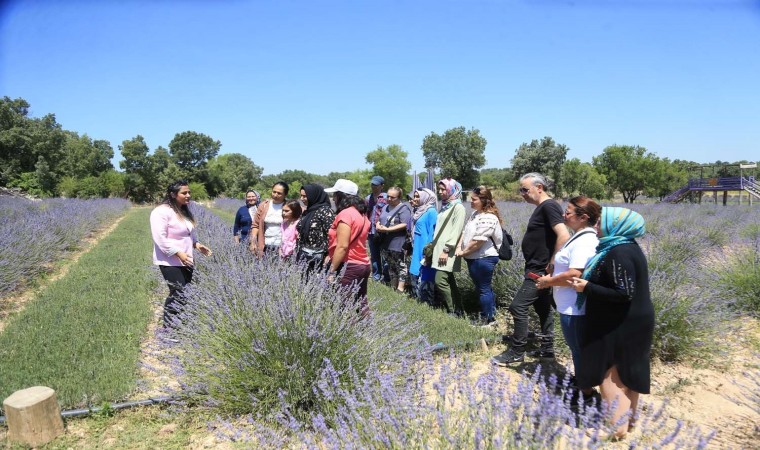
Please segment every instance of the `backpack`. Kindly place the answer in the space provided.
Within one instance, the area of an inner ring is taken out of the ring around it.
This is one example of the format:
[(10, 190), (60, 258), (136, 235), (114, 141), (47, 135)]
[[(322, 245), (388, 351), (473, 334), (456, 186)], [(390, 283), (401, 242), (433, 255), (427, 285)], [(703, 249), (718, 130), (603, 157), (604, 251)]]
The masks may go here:
[[(498, 249), (498, 256), (500, 260), (508, 261), (512, 259), (513, 255), (511, 246), (514, 244), (512, 236), (508, 233), (507, 233), (505, 229), (501, 228), (502, 234), (502, 243)], [(491, 236), (492, 243), (496, 246), (494, 239)]]

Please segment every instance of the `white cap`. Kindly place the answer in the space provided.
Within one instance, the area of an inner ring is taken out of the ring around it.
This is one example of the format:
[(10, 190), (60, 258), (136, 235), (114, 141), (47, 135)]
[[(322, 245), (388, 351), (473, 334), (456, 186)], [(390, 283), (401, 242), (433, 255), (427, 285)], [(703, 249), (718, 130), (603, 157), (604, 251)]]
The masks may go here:
[(340, 192), (351, 195), (358, 195), (358, 186), (353, 182), (349, 180), (345, 179), (338, 179), (333, 187), (324, 189), (325, 192), (328, 193)]

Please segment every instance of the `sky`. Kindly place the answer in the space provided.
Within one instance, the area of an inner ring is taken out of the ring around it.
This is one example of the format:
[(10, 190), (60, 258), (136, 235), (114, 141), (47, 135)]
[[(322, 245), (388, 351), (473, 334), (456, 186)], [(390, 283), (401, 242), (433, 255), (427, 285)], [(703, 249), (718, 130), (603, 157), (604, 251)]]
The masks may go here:
[(152, 150), (167, 146), (176, 133), (192, 130), (221, 141), (221, 153), (242, 153), (271, 175), (292, 168), (318, 174), (370, 169), (364, 157), (379, 146), (400, 145), (408, 154), (413, 170), (424, 171), (423, 137), (461, 126), (478, 129), (486, 141), (486, 168), (508, 168), (519, 145), (547, 136), (570, 148), (567, 157), (589, 162), (609, 145), (640, 145), (660, 157), (700, 162), (760, 160), (760, 0), (380, 0), (52, 1), (0, 1), (0, 95), (28, 100), (32, 118), (54, 113), (62, 128), (109, 141), (115, 150), (114, 165), (122, 159), (117, 146), (140, 134)]

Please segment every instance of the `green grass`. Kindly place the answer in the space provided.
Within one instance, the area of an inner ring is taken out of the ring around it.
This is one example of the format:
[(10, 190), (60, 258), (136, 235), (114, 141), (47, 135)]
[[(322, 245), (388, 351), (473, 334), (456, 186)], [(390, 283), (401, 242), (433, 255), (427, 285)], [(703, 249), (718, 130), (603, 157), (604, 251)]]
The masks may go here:
[(485, 338), (489, 343), (501, 339), (501, 335), (491, 330), (485, 330), (471, 326), (470, 321), (449, 315), (442, 310), (434, 309), (413, 299), (407, 299), (400, 303), (393, 300), (403, 296), (388, 286), (371, 281), (368, 288), (368, 297), (382, 300), (376, 305), (380, 309), (387, 308), (391, 306), (399, 308), (394, 312), (402, 312), (421, 324), (421, 334), (425, 335), (430, 344), (442, 343), (446, 346), (469, 350), (476, 348), (480, 339)]
[(210, 209), (211, 211), (220, 218), (231, 225), (234, 223), (235, 218), (235, 214), (226, 211), (221, 209), (211, 208)]
[(151, 271), (151, 237), (147, 227), (150, 208), (135, 208), (130, 210), (119, 226), (73, 265), (67, 275), (51, 284), (28, 303), (23, 311), (10, 319), (0, 338), (0, 398), (5, 398), (16, 390), (42, 384), (56, 390), (59, 402), (65, 408), (116, 401), (129, 395), (136, 387), (140, 341), (144, 338), (151, 315), (150, 293), (158, 281)]

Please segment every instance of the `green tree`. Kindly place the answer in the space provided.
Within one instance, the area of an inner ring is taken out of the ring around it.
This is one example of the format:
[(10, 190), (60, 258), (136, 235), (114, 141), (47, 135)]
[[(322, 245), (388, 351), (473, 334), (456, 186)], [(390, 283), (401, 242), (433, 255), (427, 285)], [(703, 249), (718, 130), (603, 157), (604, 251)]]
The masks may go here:
[(622, 194), (626, 203), (632, 203), (637, 197), (643, 193), (648, 184), (652, 182), (652, 172), (656, 163), (657, 157), (647, 152), (646, 148), (640, 146), (614, 145), (605, 148), (601, 155), (593, 157), (593, 164), (599, 173), (605, 176), (609, 185)]
[[(61, 174), (58, 162), (62, 160), (63, 154), (64, 133), (53, 114), (48, 114), (41, 118), (28, 118), (29, 103), (20, 98), (13, 100), (6, 96), (0, 102), (0, 185), (10, 185), (15, 180), (24, 179), (21, 185), (28, 184), (38, 170), (37, 166), (41, 157), (47, 165), (45, 184), (53, 183), (53, 189)], [(36, 187), (49, 193), (48, 188)], [(33, 175), (22, 175), (26, 173), (32, 173)]]
[(149, 148), (142, 136), (139, 135), (134, 138), (123, 141), (119, 148), (124, 160), (120, 161), (120, 167), (124, 170), (125, 176), (125, 186), (127, 195), (134, 201), (139, 202), (145, 202), (152, 201), (160, 196), (161, 190), (159, 183), (161, 172), (157, 171), (157, 162), (149, 153)]
[(263, 169), (255, 164), (250, 158), (238, 153), (232, 153), (217, 156), (208, 162), (209, 183), (207, 184), (208, 192), (213, 197), (224, 195), (231, 197), (236, 197), (240, 195), (250, 188), (256, 185), (261, 179)]
[(559, 189), (565, 196), (570, 197), (577, 195), (584, 195), (591, 198), (598, 199), (606, 199), (611, 197), (611, 193), (608, 188), (605, 176), (601, 175), (597, 171), (591, 164), (582, 162), (576, 157), (565, 162), (562, 167), (561, 174), (562, 185)]
[(371, 164), (373, 174), (382, 176), (385, 180), (386, 189), (393, 186), (399, 186), (407, 190), (410, 186), (408, 173), (411, 168), (411, 164), (408, 159), (408, 153), (402, 149), (399, 145), (393, 144), (386, 147), (379, 146), (374, 150), (368, 153), (365, 158), (366, 164)]
[(654, 160), (650, 173), (650, 180), (644, 190), (644, 194), (648, 196), (657, 198), (661, 201), (664, 197), (686, 185), (688, 181), (688, 174), (684, 167), (680, 164), (672, 162), (667, 158)]
[(204, 134), (191, 131), (186, 131), (181, 133), (177, 133), (169, 144), (169, 151), (175, 164), (178, 166), (182, 173), (183, 177), (191, 181), (196, 181), (207, 182), (207, 177), (206, 167), (209, 159), (216, 157), (221, 147), (221, 143)]
[(93, 141), (86, 133), (80, 137), (77, 132), (69, 131), (65, 131), (64, 156), (60, 163), (64, 175), (72, 176), (78, 178), (83, 178), (87, 176), (97, 176), (101, 173), (113, 168), (111, 161), (114, 155), (113, 149), (108, 141), (102, 140), (97, 140)]
[[(566, 159), (566, 155), (569, 150), (567, 146), (563, 144), (556, 144), (553, 138), (546, 136), (539, 141), (535, 139), (528, 143), (522, 143), (517, 149), (511, 162), (513, 172), (519, 176), (532, 172), (538, 172), (554, 180), (555, 184), (558, 188), (562, 185), (561, 175), (562, 167)], [(561, 195), (561, 191), (556, 193)]]
[(478, 170), (486, 164), (485, 149), (487, 142), (480, 134), (479, 130), (475, 129), (466, 130), (464, 126), (447, 130), (442, 136), (432, 132), (423, 139), (422, 148), (425, 160), (425, 166), (429, 168), (439, 168), (441, 177), (452, 177), (461, 183), (463, 187), (467, 188), (479, 185), (480, 174)]
[(506, 189), (509, 184), (515, 180), (514, 173), (511, 169), (507, 168), (500, 169), (496, 168), (488, 168), (480, 171), (480, 178), (483, 185), (494, 188)]
[(57, 178), (51, 169), (45, 158), (41, 155), (40, 155), (36, 164), (35, 165), (35, 176), (39, 187), (40, 187), (43, 196), (53, 196), (55, 193), (55, 187), (57, 183)]

